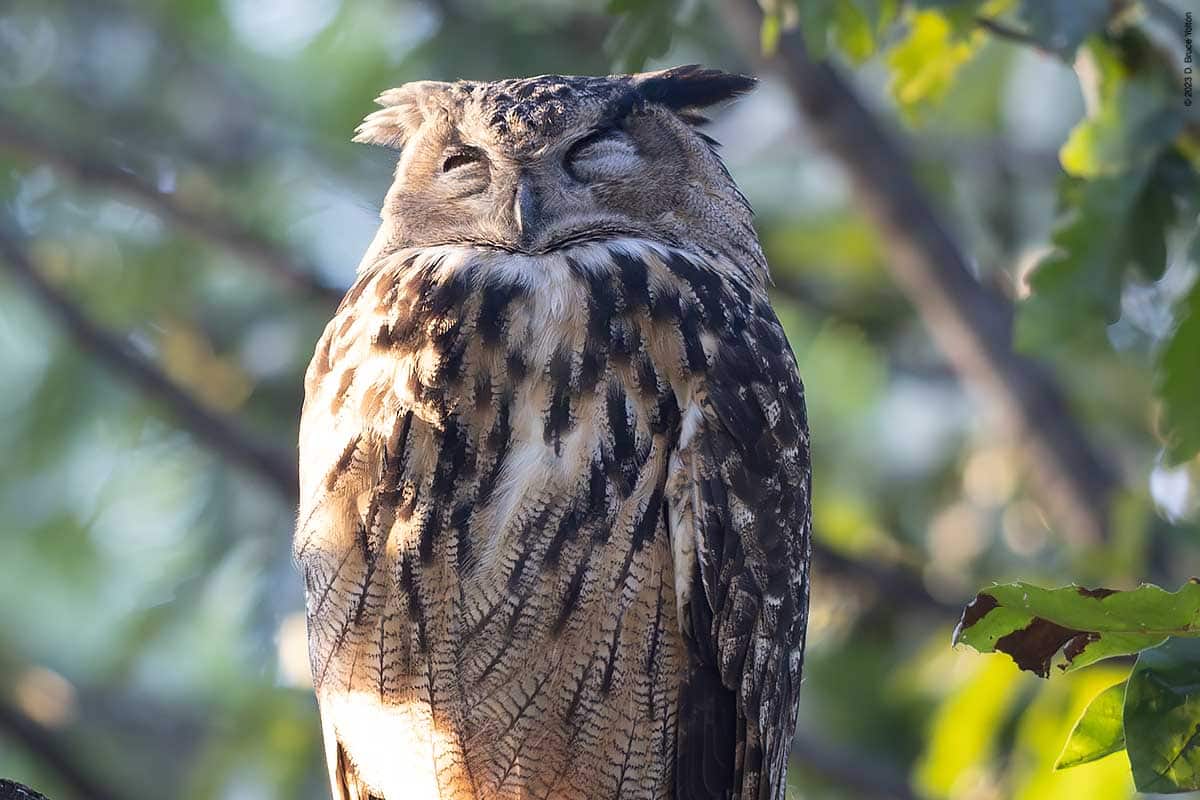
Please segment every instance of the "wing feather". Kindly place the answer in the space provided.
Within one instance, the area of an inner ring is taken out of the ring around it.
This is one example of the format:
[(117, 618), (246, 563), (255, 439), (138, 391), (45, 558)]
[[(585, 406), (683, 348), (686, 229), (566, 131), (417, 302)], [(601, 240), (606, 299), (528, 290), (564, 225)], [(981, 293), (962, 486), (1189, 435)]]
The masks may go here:
[[(384, 794), (378, 764), (354, 761), (353, 753), (374, 755), (369, 740), (394, 735), (393, 727), (407, 724), (401, 714), (387, 709), (425, 698), (428, 690), (418, 670), (425, 619), (413, 605), (412, 560), (419, 557), (415, 505), (432, 479), (434, 464), (445, 448), (442, 428), (407, 390), (414, 367), (413, 355), (393, 347), (406, 310), (420, 298), (421, 271), (405, 271), (400, 262), (386, 262), (360, 277), (325, 330), (307, 374), (305, 404), (300, 437), (301, 499), (294, 551), (306, 575), (308, 632), (312, 670), (323, 725), (326, 760), (334, 800), (379, 800)], [(404, 296), (389, 299), (390, 305), (374, 301), (390, 292)], [(367, 699), (376, 693), (381, 700), (376, 711)]]
[(732, 302), (726, 311), (727, 325), (711, 352), (710, 367), (688, 413), (699, 415), (692, 435), (679, 446), (672, 502), (689, 508), (672, 516), (675, 553), (694, 553), (691, 585), (679, 586), (681, 617), (690, 658), (681, 698), (677, 792), (678, 798), (733, 797), (745, 800), (782, 800), (787, 759), (795, 726), (807, 611), (811, 519), (809, 445), (802, 384), (780, 323), (764, 300), (753, 304)]

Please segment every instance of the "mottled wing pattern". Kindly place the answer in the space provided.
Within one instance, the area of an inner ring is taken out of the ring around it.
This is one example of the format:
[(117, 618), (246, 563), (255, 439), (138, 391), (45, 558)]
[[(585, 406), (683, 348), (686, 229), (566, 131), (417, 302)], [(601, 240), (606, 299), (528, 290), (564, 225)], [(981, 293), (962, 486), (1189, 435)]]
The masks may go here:
[(683, 623), (689, 648), (689, 671), (680, 699), (678, 778), (678, 800), (735, 796), (744, 800), (780, 800), (784, 797), (786, 764), (795, 726), (806, 628), (811, 527), (809, 442), (802, 384), (783, 330), (765, 298), (713, 280), (710, 291), (722, 299), (705, 307), (719, 339), (711, 348), (709, 370), (693, 406), (685, 411), (684, 429), (671, 476), (672, 529), (677, 559), (682, 548), (695, 548), (688, 586), (681, 588)]

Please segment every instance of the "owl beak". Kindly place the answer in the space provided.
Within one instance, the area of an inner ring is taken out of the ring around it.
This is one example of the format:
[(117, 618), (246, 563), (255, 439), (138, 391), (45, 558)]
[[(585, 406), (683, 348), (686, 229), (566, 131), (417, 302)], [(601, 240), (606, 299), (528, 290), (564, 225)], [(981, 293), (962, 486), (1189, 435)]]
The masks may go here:
[(537, 238), (542, 226), (542, 213), (540, 199), (533, 185), (533, 181), (528, 175), (522, 175), (518, 181), (513, 203), (513, 216), (519, 243), (522, 249), (528, 249)]

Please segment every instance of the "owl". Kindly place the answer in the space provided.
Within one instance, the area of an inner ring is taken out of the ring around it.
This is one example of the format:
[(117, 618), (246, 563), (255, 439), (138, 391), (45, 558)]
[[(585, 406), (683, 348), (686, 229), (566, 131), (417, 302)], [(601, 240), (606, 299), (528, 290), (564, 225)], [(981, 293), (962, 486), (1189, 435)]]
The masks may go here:
[(339, 800), (678, 798), (781, 800), (796, 717), (806, 628), (810, 547), (810, 458), (803, 388), (785, 334), (767, 299), (768, 272), (747, 205), (702, 127), (704, 109), (752, 89), (751, 78), (689, 66), (636, 75), (410, 83), (384, 93), (355, 138), (399, 152), (379, 230), (307, 370), (299, 446), (301, 498), (294, 550), (305, 579), (309, 646), (333, 796)]

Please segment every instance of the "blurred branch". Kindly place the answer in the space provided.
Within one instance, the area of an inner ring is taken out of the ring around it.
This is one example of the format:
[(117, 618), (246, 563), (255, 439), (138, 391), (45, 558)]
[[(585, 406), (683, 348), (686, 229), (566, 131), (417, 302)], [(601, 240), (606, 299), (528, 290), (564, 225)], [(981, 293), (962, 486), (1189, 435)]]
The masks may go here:
[[(822, 317), (833, 317), (843, 322), (847, 322), (866, 330), (879, 327), (880, 320), (877, 307), (888, 307), (887, 301), (869, 302), (836, 302), (817, 282), (797, 275), (798, 270), (792, 264), (772, 263), (772, 284), (770, 288), (771, 295), (778, 300), (793, 304)], [(869, 335), (876, 336), (880, 335), (877, 330), (871, 330)]]
[(286, 454), (255, 442), (231, 421), (205, 408), (193, 396), (176, 385), (151, 361), (125, 342), (96, 324), (73, 302), (39, 273), (20, 239), (0, 225), (0, 263), (35, 295), (71, 336), (79, 347), (131, 383), (145, 395), (164, 404), (179, 423), (202, 443), (232, 463), (237, 464), (260, 476), (284, 495), (294, 497), (298, 491), (297, 475), (293, 459)]
[(0, 110), (0, 148), (49, 165), (76, 182), (122, 195), (195, 236), (213, 242), (318, 300), (331, 304), (338, 302), (343, 291), (320, 282), (312, 265), (302, 264), (278, 246), (228, 217), (197, 208), (178, 194), (162, 190), (152, 183), (93, 154), (73, 151), (46, 133), (25, 128), (8, 112)]
[(1163, 0), (1140, 0), (1141, 6), (1152, 16), (1171, 27), (1173, 31), (1178, 31), (1181, 36), (1185, 26), (1185, 18), (1181, 12)]
[[(17, 709), (0, 702), (0, 735), (5, 735), (18, 742), (39, 760), (55, 772), (59, 779), (84, 800), (122, 800), (121, 796), (104, 785), (76, 760), (78, 748), (69, 747), (58, 739), (53, 733), (27, 717)], [(0, 788), (4, 788), (1, 781)]]
[(983, 16), (979, 16), (975, 19), (977, 25), (997, 37), (1036, 49), (1041, 52), (1045, 52), (1045, 47), (1033, 37), (1023, 32), (1008, 26), (996, 20)]
[[(1025, 441), (1035, 486), (1064, 537), (1075, 545), (1095, 544), (1108, 534), (1110, 503), (1118, 482), (1108, 462), (1094, 449), (1070, 413), (1067, 402), (1050, 373), (1041, 364), (1012, 350), (1012, 305), (1004, 297), (987, 289), (975, 279), (963, 253), (914, 178), (907, 156), (831, 64), (810, 60), (800, 33), (792, 29), (781, 37), (775, 57), (765, 60), (765, 67), (777, 73), (785, 82), (813, 132), (850, 176), (857, 202), (879, 227), (891, 256), (888, 262), (895, 280), (921, 314), (932, 335), (961, 376), (999, 406), (1009, 424)], [(759, 58), (759, 33), (763, 17), (756, 0), (723, 0), (723, 11), (747, 53)]]
[(1002, 136), (968, 138), (952, 136), (942, 136), (935, 132), (929, 132), (913, 143), (918, 161), (949, 162), (955, 169), (986, 168), (1004, 168), (1046, 176), (1053, 176), (1060, 165), (1058, 150), (1053, 148), (1028, 148), (1018, 145)]
[(830, 745), (824, 740), (800, 730), (793, 741), (791, 757), (802, 771), (853, 791), (855, 797), (894, 800), (919, 800), (919, 796), (913, 792), (903, 774), (895, 773), (881, 766), (872, 763), (872, 759), (859, 752), (850, 752)]
[(818, 576), (827, 574), (841, 576), (859, 585), (866, 585), (874, 592), (878, 604), (890, 609), (929, 613), (944, 620), (957, 618), (963, 605), (948, 602), (934, 596), (926, 588), (919, 575), (911, 570), (900, 566), (847, 557), (819, 542), (813, 541), (814, 570)]

